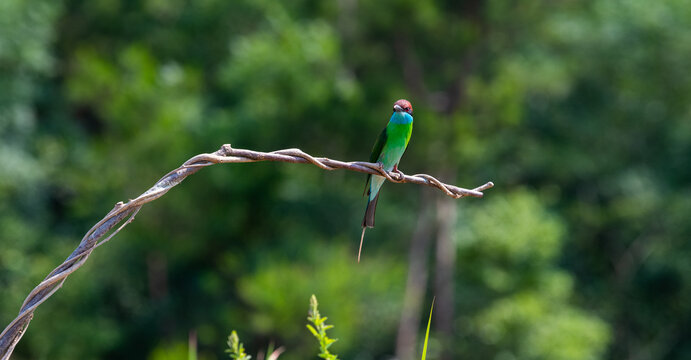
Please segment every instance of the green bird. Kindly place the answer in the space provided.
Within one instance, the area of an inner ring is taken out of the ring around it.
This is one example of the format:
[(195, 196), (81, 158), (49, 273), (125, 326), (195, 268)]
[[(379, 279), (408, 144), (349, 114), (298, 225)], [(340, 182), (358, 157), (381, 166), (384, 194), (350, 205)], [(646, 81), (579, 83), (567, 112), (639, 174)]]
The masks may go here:
[[(402, 156), (405, 151), (411, 137), (413, 125), (413, 119), (412, 115), (413, 109), (411, 103), (404, 99), (399, 99), (393, 106), (393, 113), (386, 127), (379, 136), (372, 150), (369, 161), (380, 163), (385, 171), (398, 171), (398, 165)], [(369, 227), (374, 227), (375, 221), (375, 213), (379, 195), (380, 189), (386, 178), (378, 175), (368, 175), (365, 190), (367, 197), (367, 205), (362, 225), (363, 227), (358, 255), (358, 263), (360, 260), (360, 255), (364, 238), (365, 230)]]

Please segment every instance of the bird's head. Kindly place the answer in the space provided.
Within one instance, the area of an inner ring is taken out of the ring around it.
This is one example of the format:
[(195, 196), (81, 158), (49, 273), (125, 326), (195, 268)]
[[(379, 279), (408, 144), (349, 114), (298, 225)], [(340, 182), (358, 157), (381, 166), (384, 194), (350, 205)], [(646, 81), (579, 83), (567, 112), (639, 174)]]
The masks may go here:
[(413, 111), (413, 110), (412, 106), (410, 102), (404, 99), (399, 99), (401, 100), (396, 101), (394, 105), (393, 106), (393, 111), (396, 112), (404, 112), (409, 114), (412, 115)]

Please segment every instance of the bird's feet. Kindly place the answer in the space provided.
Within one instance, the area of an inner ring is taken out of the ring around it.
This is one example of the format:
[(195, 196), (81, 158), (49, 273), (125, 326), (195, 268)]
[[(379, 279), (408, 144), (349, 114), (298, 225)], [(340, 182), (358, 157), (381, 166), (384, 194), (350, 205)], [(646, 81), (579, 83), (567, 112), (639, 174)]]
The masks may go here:
[(404, 176), (404, 175), (397, 167), (397, 165), (394, 165), (392, 172), (396, 174), (397, 176), (397, 180), (403, 180)]

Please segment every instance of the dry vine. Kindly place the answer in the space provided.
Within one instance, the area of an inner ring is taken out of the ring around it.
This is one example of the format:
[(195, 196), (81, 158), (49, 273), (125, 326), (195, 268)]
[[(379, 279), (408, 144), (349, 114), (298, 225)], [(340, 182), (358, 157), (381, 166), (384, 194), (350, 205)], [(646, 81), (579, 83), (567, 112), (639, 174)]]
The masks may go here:
[[(241, 149), (234, 149), (229, 145), (223, 145), (220, 150), (210, 154), (200, 154), (191, 158), (178, 168), (165, 175), (148, 190), (138, 197), (125, 203), (119, 201), (112, 210), (86, 233), (79, 245), (62, 264), (55, 269), (38, 285), (30, 293), (22, 305), (19, 314), (4, 330), (0, 335), (0, 359), (7, 360), (26, 330), (33, 316), (35, 309), (57, 291), (69, 275), (83, 265), (93, 250), (109, 240), (132, 221), (142, 206), (162, 196), (188, 176), (207, 166), (223, 163), (239, 163), (263, 161), (271, 161), (295, 163), (311, 163), (325, 170), (346, 169), (371, 174), (384, 176), (387, 180), (398, 183), (412, 183), (436, 187), (450, 197), (457, 198), (468, 196), (483, 197), (482, 191), (493, 187), (493, 183), (489, 182), (472, 190), (465, 189), (443, 183), (427, 174), (406, 175), (401, 172), (388, 172), (382, 169), (381, 165), (367, 162), (345, 162), (324, 158), (316, 158), (297, 149), (280, 150), (267, 153)], [(113, 230), (121, 222), (120, 226)]]

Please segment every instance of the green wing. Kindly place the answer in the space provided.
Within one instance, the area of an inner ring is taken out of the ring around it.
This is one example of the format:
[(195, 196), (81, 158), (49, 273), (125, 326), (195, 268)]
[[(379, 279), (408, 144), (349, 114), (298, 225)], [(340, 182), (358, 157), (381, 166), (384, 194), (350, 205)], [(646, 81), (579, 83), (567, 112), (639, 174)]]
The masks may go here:
[(380, 134), (376, 142), (373, 147), (369, 160), (369, 162), (374, 163), (377, 161), (387, 140), (387, 130), (385, 127)]
[[(376, 142), (373, 147), (369, 160), (369, 162), (373, 163), (377, 162), (380, 155), (387, 140), (387, 128), (385, 127), (380, 134)], [(363, 195), (368, 195), (369, 185), (371, 178), (371, 174), (368, 174), (364, 192)]]

